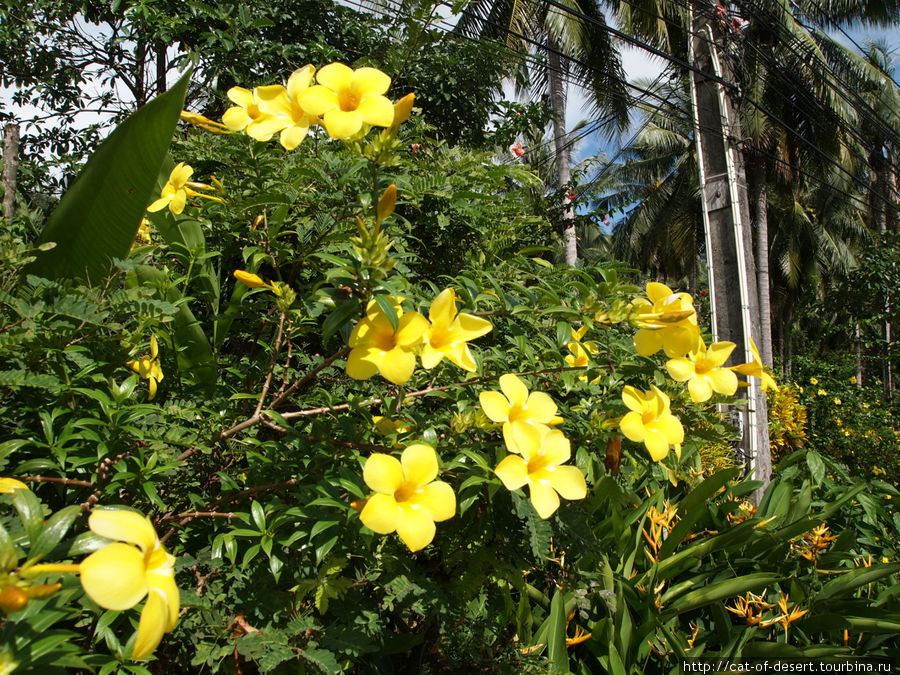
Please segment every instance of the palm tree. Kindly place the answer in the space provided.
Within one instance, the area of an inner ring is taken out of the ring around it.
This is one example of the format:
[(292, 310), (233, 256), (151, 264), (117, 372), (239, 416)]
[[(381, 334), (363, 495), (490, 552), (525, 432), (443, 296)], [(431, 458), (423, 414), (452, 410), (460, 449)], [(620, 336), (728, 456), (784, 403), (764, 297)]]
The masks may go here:
[[(533, 58), (528, 78), (535, 93), (548, 95), (553, 117), (553, 133), (558, 184), (563, 189), (571, 183), (569, 140), (565, 124), (566, 81), (586, 89), (590, 95), (596, 113), (608, 113), (619, 126), (627, 122), (627, 91), (620, 59), (607, 29), (604, 16), (596, 3), (589, 0), (570, 0), (563, 5), (552, 0), (475, 0), (466, 7), (456, 27), (461, 34), (496, 40), (513, 50), (539, 58), (539, 66)], [(564, 209), (564, 242), (566, 263), (573, 266), (578, 260), (573, 208)]]

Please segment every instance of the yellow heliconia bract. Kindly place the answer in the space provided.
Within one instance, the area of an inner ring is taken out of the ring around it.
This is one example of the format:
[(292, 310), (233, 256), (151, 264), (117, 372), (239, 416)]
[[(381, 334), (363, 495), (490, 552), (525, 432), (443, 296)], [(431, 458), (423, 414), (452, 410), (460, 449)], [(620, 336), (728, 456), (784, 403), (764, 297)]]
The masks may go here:
[(281, 85), (268, 85), (254, 88), (252, 91), (238, 86), (232, 87), (227, 93), (228, 98), (237, 105), (225, 111), (222, 120), (224, 125), (233, 131), (243, 131), (248, 135), (258, 141), (268, 141), (276, 133), (289, 126), (291, 122), (287, 116), (282, 116), (272, 111), (281, 109), (288, 97), (287, 90)]
[(544, 426), (514, 425), (510, 433), (510, 443), (517, 453), (506, 456), (494, 471), (509, 490), (515, 490), (525, 485), (529, 486), (531, 502), (541, 519), (549, 518), (559, 507), (559, 496), (569, 500), (583, 499), (587, 493), (585, 478), (576, 466), (560, 466), (571, 458), (570, 443), (561, 431)]
[(436, 452), (431, 446), (424, 444), (415, 444), (408, 447), (402, 452), (400, 460), (387, 454), (375, 453), (368, 458), (363, 469), (364, 482), (375, 492), (367, 501), (360, 515), (362, 524), (381, 535), (396, 532), (411, 551), (418, 551), (432, 542), (436, 531), (435, 523), (451, 519), (456, 511), (456, 499), (450, 484), (435, 480), (439, 470)]
[(241, 283), (252, 289), (261, 288), (265, 288), (271, 291), (277, 296), (281, 296), (282, 292), (278, 287), (271, 283), (264, 281), (259, 275), (242, 270), (235, 270), (232, 275)]
[(670, 444), (675, 446), (676, 455), (680, 456), (680, 445), (684, 439), (684, 430), (682, 424), (670, 411), (670, 398), (652, 384), (649, 392), (643, 392), (631, 386), (624, 386), (622, 400), (630, 411), (620, 420), (620, 429), (628, 439), (639, 443), (643, 442), (654, 461), (661, 461), (668, 453)]
[(497, 423), (503, 423), (503, 435), (508, 449), (512, 452), (516, 452), (515, 445), (511, 440), (511, 429), (518, 425), (552, 425), (561, 423), (562, 419), (556, 416), (557, 406), (550, 396), (542, 392), (530, 392), (525, 384), (514, 374), (505, 374), (498, 379), (502, 392), (486, 391), (479, 394), (480, 403), (487, 417)]
[(681, 382), (688, 382), (688, 389), (692, 400), (696, 403), (702, 403), (711, 398), (713, 392), (734, 396), (738, 385), (737, 378), (733, 371), (723, 366), (736, 346), (734, 342), (719, 342), (711, 344), (708, 350), (702, 338), (696, 349), (689, 352), (688, 357), (681, 357), (669, 360), (666, 364), (666, 369), (674, 380)]
[(157, 391), (157, 385), (164, 377), (158, 357), (158, 343), (155, 335), (152, 335), (150, 342), (150, 354), (142, 356), (137, 360), (130, 361), (125, 364), (130, 369), (139, 374), (142, 379), (148, 379), (149, 389), (149, 395), (148, 400), (152, 400), (155, 396)]
[(12, 494), (19, 489), (29, 489), (27, 485), (21, 481), (13, 478), (4, 477), (0, 477), (0, 493)]
[(686, 293), (675, 293), (666, 285), (656, 282), (649, 282), (646, 287), (648, 300), (640, 297), (634, 300), (635, 311), (634, 318), (639, 328), (633, 338), (636, 351), (641, 356), (652, 355), (662, 348), (670, 358), (680, 357), (695, 349), (700, 338), (700, 332), (691, 296)]
[(457, 310), (455, 292), (451, 287), (441, 292), (432, 303), (429, 310), (430, 326), (423, 336), (423, 344), (421, 359), (423, 367), (429, 369), (436, 367), (444, 357), (466, 371), (474, 372), (477, 368), (467, 342), (484, 335), (492, 330), (493, 326), (489, 321)]
[(370, 301), (366, 310), (366, 316), (358, 322), (351, 333), (348, 343), (351, 349), (346, 366), (347, 375), (355, 379), (367, 379), (378, 373), (394, 384), (401, 385), (407, 383), (415, 368), (415, 351), (428, 327), (428, 320), (417, 312), (404, 312), (400, 304), (394, 297), (389, 298), (398, 316), (398, 327), (395, 331), (388, 317), (375, 300)]
[(123, 611), (132, 608), (147, 595), (147, 600), (140, 618), (132, 659), (142, 659), (151, 655), (166, 632), (170, 632), (175, 626), (179, 611), (179, 592), (174, 579), (174, 557), (165, 550), (148, 518), (133, 511), (97, 508), (93, 510), (88, 522), (90, 529), (96, 534), (116, 541), (93, 553), (79, 564), (82, 585), (89, 598), (105, 609)]
[[(769, 389), (778, 390), (778, 386), (774, 378), (765, 371), (760, 355), (754, 341), (750, 338), (750, 345), (752, 356), (752, 361), (750, 362), (731, 367), (731, 370), (747, 376), (755, 377), (761, 380), (761, 388), (764, 393)], [(824, 390), (818, 390), (824, 395)]]
[(330, 137), (336, 139), (345, 139), (356, 135), (365, 124), (390, 128), (394, 120), (394, 105), (384, 95), (390, 87), (391, 78), (376, 68), (366, 67), (354, 70), (342, 63), (332, 63), (321, 68), (316, 74), (317, 84), (308, 88), (300, 97), (300, 105), (308, 114), (322, 117), (324, 125)]

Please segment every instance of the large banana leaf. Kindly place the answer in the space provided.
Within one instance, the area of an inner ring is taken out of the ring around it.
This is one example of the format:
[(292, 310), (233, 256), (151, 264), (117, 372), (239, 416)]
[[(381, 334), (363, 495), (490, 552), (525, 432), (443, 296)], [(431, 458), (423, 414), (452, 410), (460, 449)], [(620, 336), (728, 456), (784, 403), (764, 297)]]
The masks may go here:
[(109, 272), (113, 258), (124, 258), (130, 250), (147, 206), (152, 200), (158, 175), (165, 159), (183, 105), (190, 74), (188, 70), (173, 88), (149, 102), (119, 125), (92, 155), (72, 186), (65, 194), (43, 229), (37, 244), (56, 242), (56, 248), (38, 254), (36, 260), (27, 268), (27, 272), (52, 279), (81, 278), (97, 284)]

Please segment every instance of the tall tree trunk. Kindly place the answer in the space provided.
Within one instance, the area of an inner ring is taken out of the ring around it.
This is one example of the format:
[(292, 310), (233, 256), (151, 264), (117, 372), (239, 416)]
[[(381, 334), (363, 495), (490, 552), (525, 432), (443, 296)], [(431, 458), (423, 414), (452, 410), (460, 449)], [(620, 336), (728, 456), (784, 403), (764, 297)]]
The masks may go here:
[[(884, 235), (887, 231), (888, 213), (890, 209), (889, 198), (890, 177), (891, 167), (885, 155), (887, 149), (880, 144), (869, 153), (869, 164), (872, 168), (870, 207), (873, 221), (882, 237), (882, 246), (884, 242)], [(886, 290), (883, 299), (884, 314), (885, 318), (882, 326), (883, 348), (882, 378), (884, 399), (888, 402), (892, 401), (892, 382), (891, 307), (890, 293)]]
[(763, 363), (770, 368), (773, 366), (772, 330), (769, 269), (769, 250), (767, 220), (767, 176), (765, 158), (761, 148), (753, 147), (747, 154), (747, 174), (749, 197), (755, 218), (755, 257), (759, 304), (759, 317), (760, 353)]
[[(737, 346), (731, 357), (736, 362), (752, 360), (751, 341), (758, 327), (759, 309), (749, 208), (742, 154), (738, 148), (741, 138), (739, 114), (734, 99), (721, 83), (733, 80), (728, 61), (720, 58), (718, 49), (721, 39), (717, 23), (692, 6), (692, 30), (689, 45), (691, 65), (696, 69), (691, 72), (692, 105), (699, 162), (710, 278), (710, 293), (716, 339), (735, 342)], [(758, 382), (752, 381), (744, 394), (748, 399), (748, 406), (732, 409), (742, 433), (741, 450), (754, 477), (762, 482), (762, 487), (753, 493), (754, 502), (759, 503), (772, 475), (771, 453), (769, 449), (766, 399)]]
[(18, 166), (19, 126), (14, 123), (9, 123), (5, 126), (3, 142), (3, 164), (1, 181), (4, 192), (2, 204), (4, 216), (7, 224), (11, 223), (15, 214), (16, 191), (16, 182)]
[(166, 76), (167, 72), (167, 62), (166, 57), (167, 48), (165, 44), (161, 44), (157, 46), (156, 53), (156, 94), (159, 95), (165, 92), (167, 88)]
[[(569, 148), (565, 122), (565, 94), (562, 75), (562, 66), (558, 44), (551, 36), (548, 40), (549, 62), (549, 81), (551, 109), (553, 114), (553, 129), (559, 187), (562, 189), (567, 187), (571, 180)], [(563, 201), (563, 236), (566, 264), (573, 267), (577, 262), (577, 242), (574, 224), (574, 206), (566, 196)]]

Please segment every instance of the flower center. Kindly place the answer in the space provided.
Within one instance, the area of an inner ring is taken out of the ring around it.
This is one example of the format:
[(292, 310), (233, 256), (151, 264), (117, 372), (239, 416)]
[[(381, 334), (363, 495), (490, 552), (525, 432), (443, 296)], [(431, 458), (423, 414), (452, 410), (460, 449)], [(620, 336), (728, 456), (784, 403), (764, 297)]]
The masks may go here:
[(255, 121), (259, 116), (260, 118), (261, 113), (256, 103), (250, 103), (246, 108), (248, 116)]
[(404, 502), (408, 501), (416, 494), (422, 490), (417, 484), (405, 481), (394, 493), (394, 497), (397, 502)]
[(393, 350), (397, 345), (396, 338), (396, 334), (392, 332), (381, 332), (376, 335), (374, 341), (377, 348), (385, 352)]
[(529, 476), (545, 469), (551, 465), (551, 463), (545, 454), (539, 453), (528, 460), (527, 469)]
[(526, 411), (527, 409), (527, 403), (523, 404), (515, 403), (509, 408), (508, 419), (511, 423), (520, 419), (525, 420), (529, 419)]
[(338, 94), (338, 104), (340, 109), (345, 112), (354, 111), (358, 108), (360, 101), (360, 96), (351, 88), (347, 88), (341, 90)]

